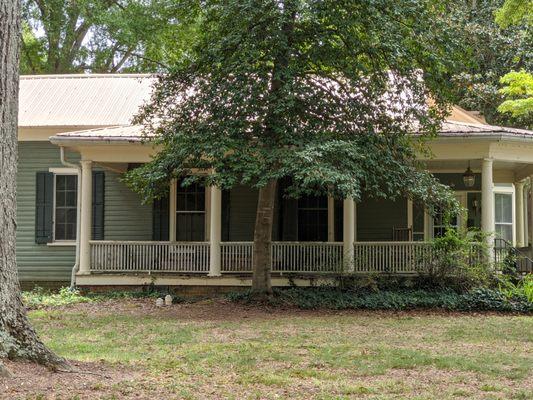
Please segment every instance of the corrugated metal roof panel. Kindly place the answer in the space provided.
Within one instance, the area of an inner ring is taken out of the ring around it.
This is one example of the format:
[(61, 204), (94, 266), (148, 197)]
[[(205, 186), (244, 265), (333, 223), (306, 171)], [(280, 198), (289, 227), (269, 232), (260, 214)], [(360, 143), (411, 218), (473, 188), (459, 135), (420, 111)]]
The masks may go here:
[(125, 125), (129, 124), (141, 105), (150, 98), (151, 87), (156, 78), (146, 74), (94, 74), (90, 75), (57, 75), (21, 76), (20, 83), (19, 108), (19, 126), (27, 127), (42, 126), (102, 126)]
[[(122, 142), (126, 141), (131, 142), (140, 142), (144, 139), (150, 139), (143, 135), (143, 127), (138, 125), (131, 126), (118, 126), (85, 130), (62, 133), (54, 136), (50, 139), (55, 143), (65, 141), (99, 141)], [(498, 136), (519, 137), (533, 139), (533, 131), (511, 128), (479, 124), (451, 121), (445, 121), (442, 125), (439, 136), (448, 137), (455, 137)]]

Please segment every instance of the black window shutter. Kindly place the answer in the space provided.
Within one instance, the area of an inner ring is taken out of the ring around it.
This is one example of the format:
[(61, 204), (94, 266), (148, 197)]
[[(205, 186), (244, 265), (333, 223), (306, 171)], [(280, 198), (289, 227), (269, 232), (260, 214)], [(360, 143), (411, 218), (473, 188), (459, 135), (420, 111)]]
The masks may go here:
[(168, 197), (169, 196), (154, 200), (153, 205), (153, 211), (152, 218), (153, 222), (152, 237), (154, 241), (169, 241), (169, 199)]
[(222, 213), (221, 217), (222, 227), (222, 241), (229, 241), (230, 239), (229, 235), (230, 231), (230, 215), (231, 211), (230, 194), (230, 190), (222, 190), (222, 209), (221, 213)]
[(343, 240), (343, 200), (336, 199), (334, 203), (334, 240), (337, 242), (342, 242)]
[(42, 244), (52, 242), (53, 238), (53, 200), (54, 196), (53, 192), (54, 188), (54, 177), (53, 173), (46, 171), (36, 173), (36, 200), (35, 223), (35, 243)]
[(104, 214), (105, 192), (105, 173), (102, 171), (93, 171), (92, 182), (92, 240), (104, 240)]
[(279, 181), (279, 192), (281, 207), (280, 206), (281, 230), (281, 239), (284, 241), (298, 241), (298, 199), (287, 197), (285, 191), (290, 184), (290, 180), (286, 178)]

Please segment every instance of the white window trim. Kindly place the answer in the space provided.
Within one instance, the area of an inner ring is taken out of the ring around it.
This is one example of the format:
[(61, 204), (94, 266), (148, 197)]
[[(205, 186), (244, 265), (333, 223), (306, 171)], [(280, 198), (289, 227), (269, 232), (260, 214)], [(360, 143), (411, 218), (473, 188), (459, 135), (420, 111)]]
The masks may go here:
[[(55, 237), (56, 211), (56, 179), (57, 175), (76, 175), (80, 180), (78, 169), (74, 168), (56, 167), (51, 167), (48, 171), (54, 174), (53, 185), (53, 205), (52, 228), (52, 242), (47, 243), (47, 246), (56, 247), (70, 246), (75, 247), (78, 239), (70, 240), (56, 240)], [(76, 209), (79, 213), (79, 205), (77, 205)], [(76, 229), (76, 237), (78, 233), (78, 229)]]
[[(176, 237), (177, 205), (177, 180), (173, 179), (170, 184), (169, 197), (170, 195), (169, 204), (169, 242), (176, 242)], [(204, 222), (205, 226), (204, 228), (205, 236), (204, 241), (209, 243), (210, 233), (210, 214), (211, 216), (210, 204), (211, 192), (210, 187), (205, 187), (205, 199)]]
[[(516, 207), (515, 198), (515, 189), (514, 185), (506, 186), (496, 186), (495, 184), (493, 191), (494, 201), (493, 199), (494, 207), (493, 211), (494, 215), (494, 226), (496, 229), (496, 225), (510, 225), (512, 234), (512, 245), (515, 246), (516, 244), (516, 214), (515, 205)], [(496, 203), (495, 198), (496, 194), (506, 194), (511, 195), (512, 215), (512, 223), (499, 223), (496, 221), (495, 212)]]

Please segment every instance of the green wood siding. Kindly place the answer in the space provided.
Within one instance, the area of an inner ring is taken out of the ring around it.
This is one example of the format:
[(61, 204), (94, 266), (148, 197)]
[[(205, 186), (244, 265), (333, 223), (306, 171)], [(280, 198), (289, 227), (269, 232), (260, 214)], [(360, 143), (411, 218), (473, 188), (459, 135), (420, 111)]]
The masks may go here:
[(407, 227), (407, 199), (399, 199), (395, 201), (379, 199), (370, 199), (368, 198), (357, 204), (357, 241), (388, 241), (392, 240), (392, 231), (393, 227)]
[(229, 213), (229, 241), (252, 241), (253, 239), (256, 212), (258, 196), (258, 190), (243, 186), (237, 186), (232, 188), (228, 197), (230, 202)]
[[(19, 163), (17, 181), (17, 256), (20, 281), (69, 281), (71, 270), (75, 262), (75, 246), (51, 246), (35, 243), (35, 216), (36, 172), (41, 171), (47, 171), (51, 167), (64, 167), (60, 162), (58, 147), (48, 142), (19, 142)], [(127, 188), (120, 180), (120, 174), (105, 170), (105, 205), (104, 234), (105, 240), (151, 240), (152, 233), (151, 206), (142, 205), (138, 196)], [(67, 159), (74, 161), (79, 159), (78, 155), (67, 153)]]
[[(33, 281), (70, 281), (70, 275), (75, 259), (75, 246), (58, 247), (35, 243), (35, 212), (36, 190), (36, 172), (41, 171), (47, 171), (51, 167), (64, 167), (60, 162), (59, 148), (48, 142), (19, 142), (19, 155), (17, 183), (17, 260), (20, 280)], [(76, 155), (66, 154), (71, 161), (77, 159)]]
[(105, 240), (141, 240), (148, 241), (152, 240), (152, 205), (143, 205), (138, 195), (130, 190), (120, 179), (122, 175), (117, 173), (106, 170), (105, 189), (105, 221), (104, 226)]

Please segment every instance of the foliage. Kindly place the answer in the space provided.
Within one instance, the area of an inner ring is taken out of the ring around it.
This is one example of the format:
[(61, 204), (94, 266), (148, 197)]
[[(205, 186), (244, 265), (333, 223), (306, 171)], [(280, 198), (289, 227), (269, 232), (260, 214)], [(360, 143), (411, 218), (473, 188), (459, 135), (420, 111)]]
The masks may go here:
[(524, 276), (520, 276), (517, 280), (514, 276), (509, 276), (504, 274), (499, 276), (498, 283), (499, 290), (508, 298), (526, 298), (529, 302), (533, 302), (533, 274), (529, 274)]
[(164, 63), (172, 63), (181, 58), (195, 36), (195, 20), (183, 18), (173, 0), (123, 0), (119, 1), (105, 0), (23, 0), (23, 9), (24, 23), (21, 60), (21, 73), (56, 73), (79, 72), (156, 71), (161, 69)]
[(533, 75), (525, 70), (522, 70), (518, 72), (513, 71), (502, 77), (500, 81), (504, 86), (500, 91), (507, 99), (498, 107), (498, 111), (511, 114), (515, 117), (519, 117), (533, 115)]
[[(68, 287), (63, 287), (56, 291), (46, 290), (40, 287), (36, 287), (32, 290), (22, 292), (24, 305), (29, 309), (36, 309), (65, 306), (72, 304), (94, 302), (110, 300), (121, 300), (148, 298), (152, 299), (163, 298), (170, 292), (158, 288), (148, 287), (141, 291), (110, 291), (100, 292), (82, 293), (78, 290), (74, 290)], [(186, 301), (182, 297), (172, 294), (173, 298), (173, 303), (180, 303)]]
[[(410, 137), (416, 124), (425, 137), (435, 134), (449, 104), (449, 78), (458, 64), (458, 44), (445, 18), (445, 9), (428, 0), (400, 2), (392, 10), (388, 1), (380, 0), (369, 2), (285, 0), (243, 1), (229, 0), (224, 2), (208, 1), (203, 3), (199, 37), (188, 59), (176, 64), (160, 81), (151, 102), (135, 121), (144, 124), (161, 149), (152, 162), (129, 172), (125, 181), (147, 201), (165, 194), (170, 179), (188, 175), (195, 169), (214, 171), (211, 175), (188, 176), (185, 184), (198, 180), (225, 188), (240, 184), (263, 188), (270, 180), (292, 179), (286, 194), (297, 197), (303, 194), (330, 194), (337, 198), (360, 198), (364, 192), (373, 197), (391, 197), (408, 196), (429, 203), (455, 204), (450, 192), (428, 173), (421, 171), (416, 161), (416, 152), (421, 144)], [(430, 92), (435, 100), (434, 106), (425, 106)]]
[(501, 114), (498, 110), (498, 106), (505, 100), (503, 95), (500, 91), (500, 79), (511, 70), (533, 70), (533, 35), (531, 26), (520, 24), (507, 27), (503, 29), (494, 21), (494, 13), (503, 5), (503, 0), (479, 0), (475, 2), (466, 1), (456, 2), (456, 6), (452, 10), (452, 14), (461, 26), (460, 30), (464, 43), (468, 45), (466, 52), (469, 62), (464, 70), (453, 78), (456, 83), (455, 90), (457, 104), (469, 110), (480, 111), (489, 123), (496, 125), (511, 126), (526, 128), (533, 128), (533, 119), (531, 115), (514, 116), (509, 113)]
[(443, 236), (434, 239), (432, 244), (433, 248), (433, 256), (429, 261), (426, 256), (420, 260), (420, 265), (418, 269), (419, 279), (431, 287), (438, 287), (442, 288), (451, 287), (465, 290), (477, 287), (490, 285), (494, 277), (491, 266), (488, 260), (488, 250), (486, 244), (486, 234), (478, 230), (465, 230), (448, 228)]
[[(321, 287), (317, 288), (292, 288), (275, 290), (274, 296), (271, 300), (271, 305), (289, 305), (307, 309), (327, 308), (334, 309), (369, 309), (376, 310), (380, 309), (401, 310), (420, 309), (424, 308), (460, 311), (495, 311), (533, 313), (533, 303), (523, 296), (515, 295), (509, 297), (501, 291), (484, 288), (475, 289), (466, 293), (459, 293), (449, 290), (431, 291), (418, 289), (404, 290), (390, 290), (374, 292), (361, 292), (345, 291), (334, 288)], [(233, 301), (250, 302), (254, 301), (249, 291), (228, 294), (228, 298)]]
[(524, 23), (528, 25), (533, 25), (533, 0), (505, 0), (501, 8), (495, 12), (495, 20), (502, 28), (506, 28), (512, 25), (518, 25)]
[(26, 291), (22, 292), (23, 302), (28, 309), (37, 309), (47, 307), (55, 307), (79, 303), (84, 303), (91, 302), (92, 298), (82, 295), (78, 290), (72, 290), (67, 287), (63, 287), (56, 293), (47, 291), (40, 287), (36, 287), (31, 291)]

